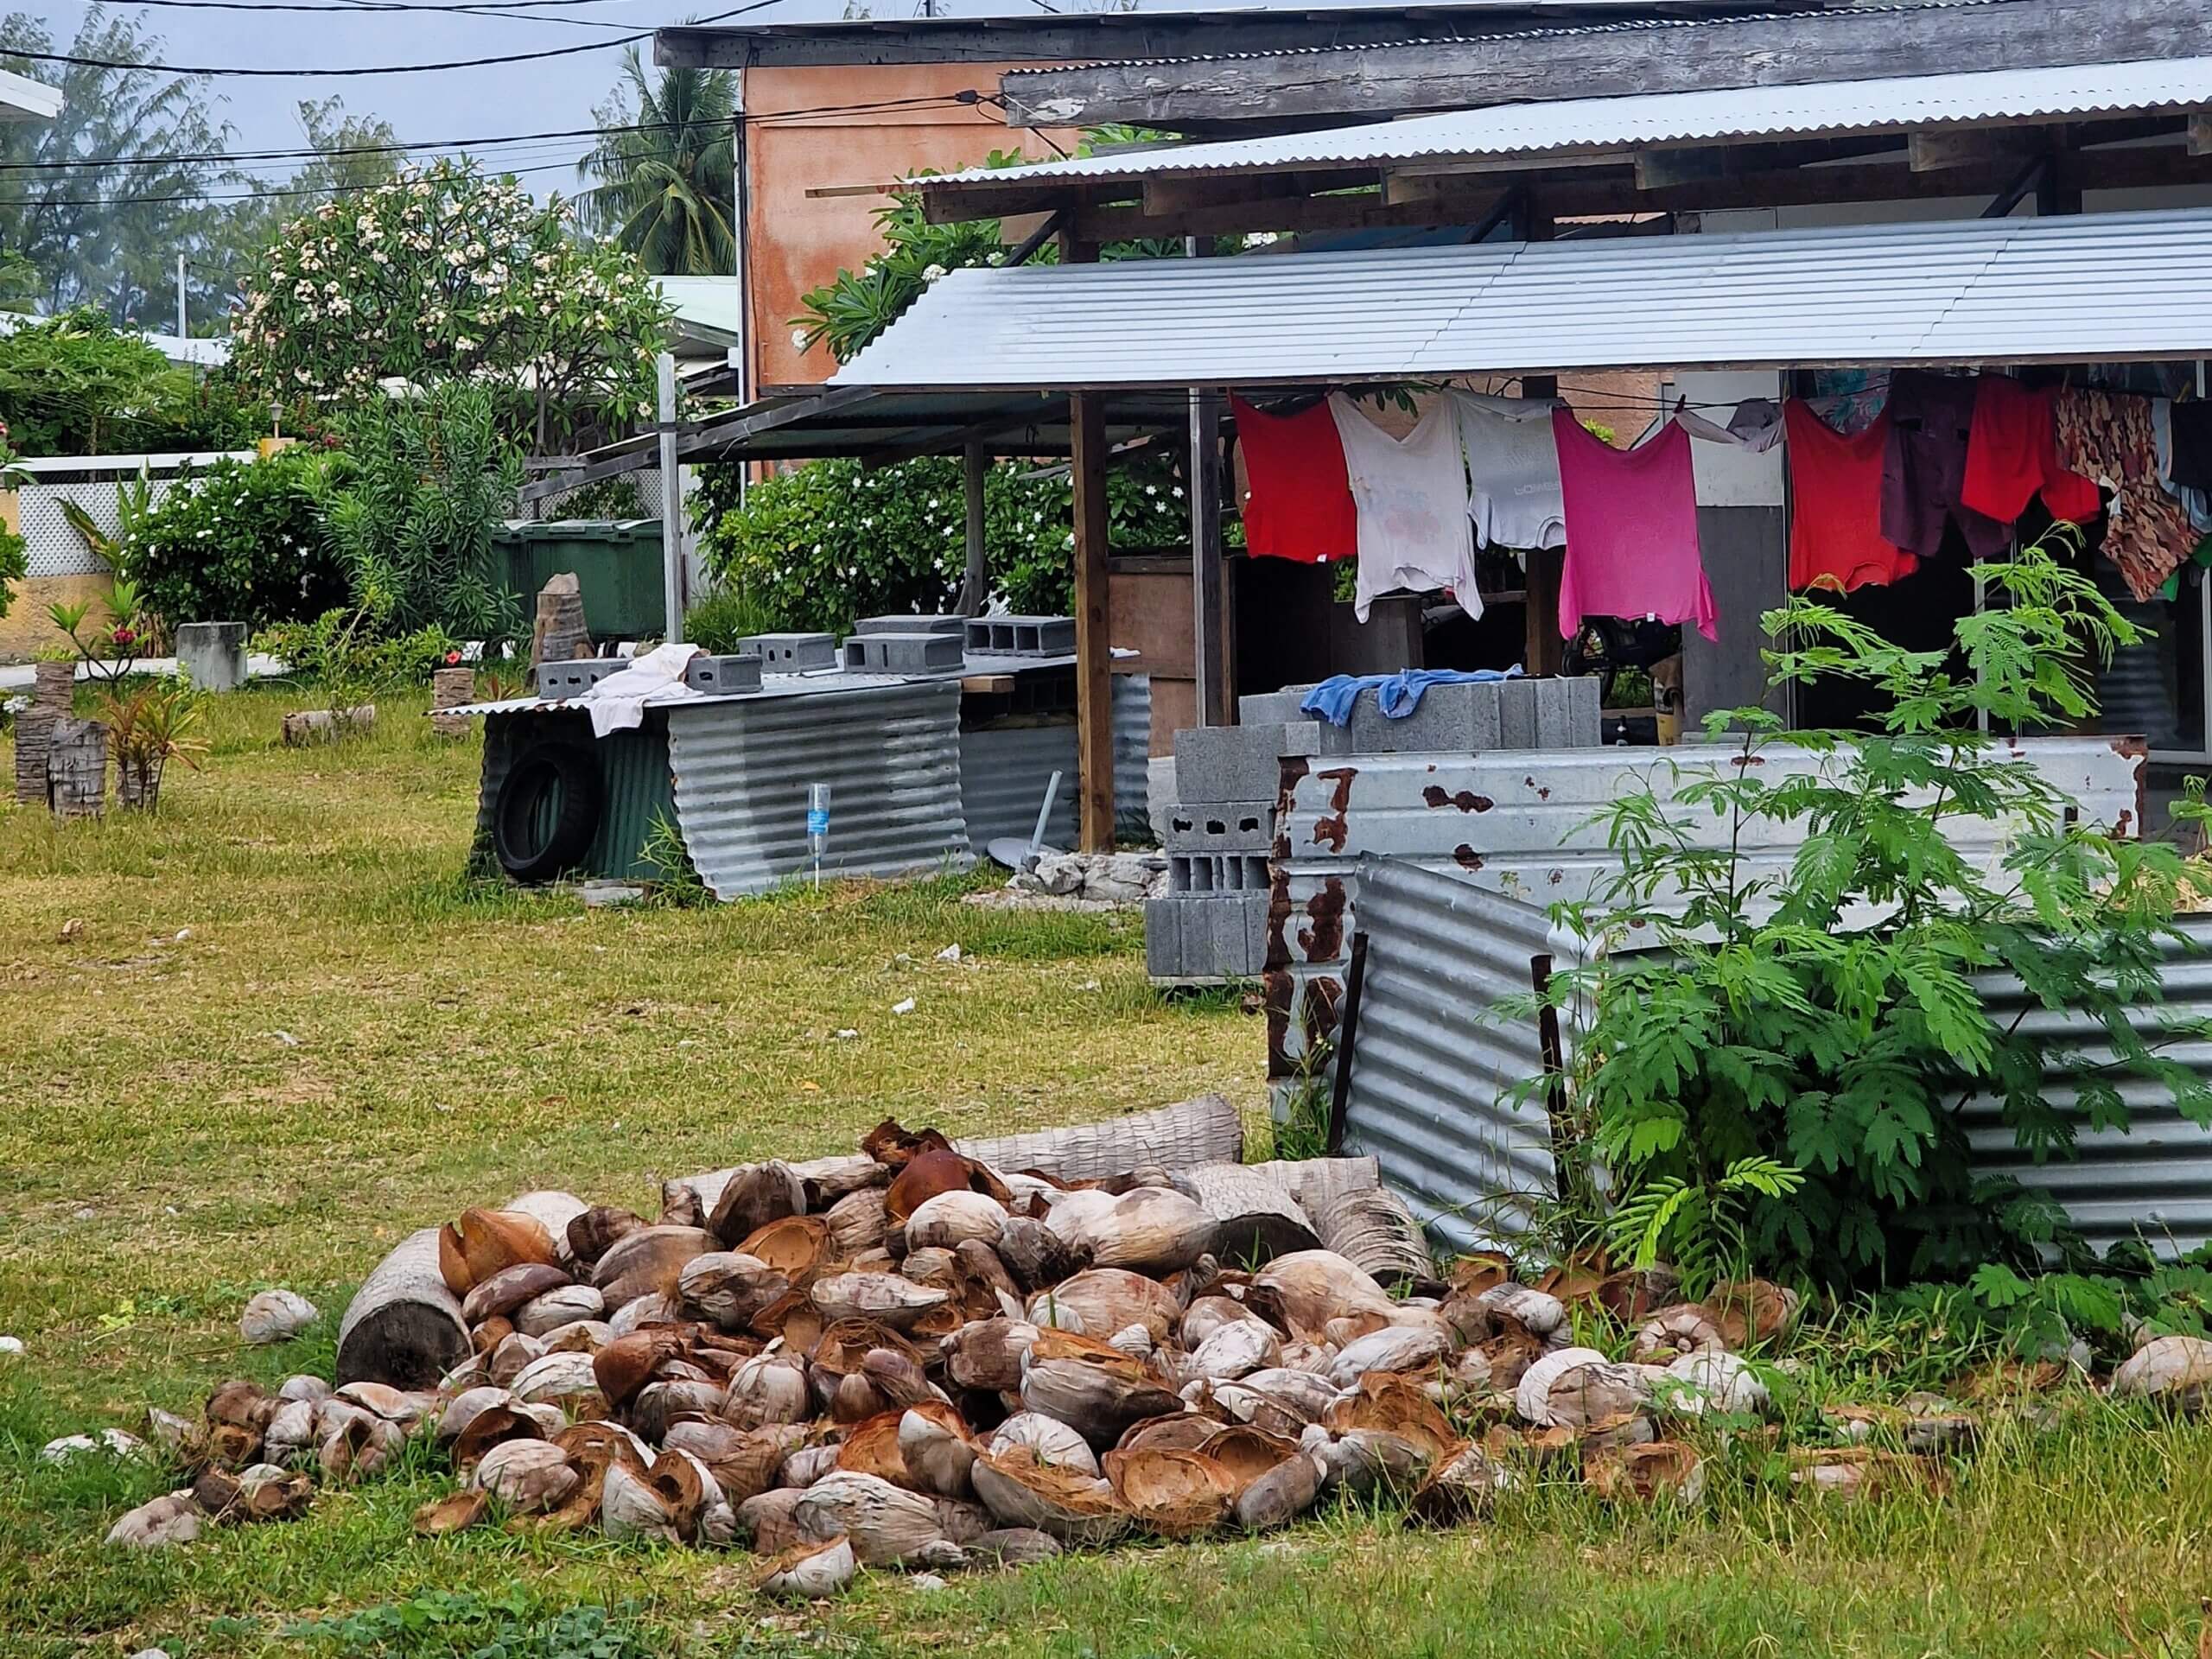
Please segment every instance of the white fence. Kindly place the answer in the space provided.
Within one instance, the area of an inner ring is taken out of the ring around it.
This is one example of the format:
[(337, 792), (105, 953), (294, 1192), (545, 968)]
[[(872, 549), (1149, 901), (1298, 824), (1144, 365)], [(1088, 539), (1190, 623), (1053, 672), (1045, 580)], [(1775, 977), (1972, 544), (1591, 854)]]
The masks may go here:
[(25, 539), (29, 578), (103, 574), (107, 567), (64, 515), (61, 504), (71, 501), (82, 508), (105, 535), (114, 536), (120, 528), (118, 486), (146, 477), (154, 499), (159, 499), (188, 467), (203, 467), (220, 459), (254, 460), (254, 451), (239, 451), (41, 458), (18, 463), (34, 480), (18, 492), (21, 531)]

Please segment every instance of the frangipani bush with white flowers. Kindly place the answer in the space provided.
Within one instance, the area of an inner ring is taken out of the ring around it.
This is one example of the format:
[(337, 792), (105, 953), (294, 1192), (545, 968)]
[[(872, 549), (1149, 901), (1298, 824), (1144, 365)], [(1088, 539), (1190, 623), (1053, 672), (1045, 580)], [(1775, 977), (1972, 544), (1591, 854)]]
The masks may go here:
[(671, 308), (634, 256), (611, 245), (579, 243), (572, 231), (573, 209), (556, 196), (539, 205), (511, 177), (488, 178), (469, 159), (441, 161), (296, 219), (266, 250), (245, 285), (232, 322), (233, 360), (245, 382), (276, 403), (325, 412), (387, 394), (378, 383), (465, 380), (499, 393), (502, 430), (539, 447), (652, 412), (656, 354), (664, 347)]

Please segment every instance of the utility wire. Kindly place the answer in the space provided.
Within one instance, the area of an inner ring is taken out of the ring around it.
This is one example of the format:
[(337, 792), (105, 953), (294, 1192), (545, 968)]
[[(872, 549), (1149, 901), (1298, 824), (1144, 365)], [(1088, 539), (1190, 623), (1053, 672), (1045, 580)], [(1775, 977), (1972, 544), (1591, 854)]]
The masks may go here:
[[(334, 79), (445, 72), (559, 58), (652, 39), (655, 30), (648, 29), (602, 41), (568, 47), (436, 62), (380, 66), (312, 67), (281, 67), (187, 66), (115, 60), (13, 48), (0, 54), (0, 57), (102, 69), (149, 72), (193, 77), (275, 79), (289, 78)], [(695, 24), (709, 24), (765, 9), (779, 0), (753, 0), (753, 3), (694, 21)]]

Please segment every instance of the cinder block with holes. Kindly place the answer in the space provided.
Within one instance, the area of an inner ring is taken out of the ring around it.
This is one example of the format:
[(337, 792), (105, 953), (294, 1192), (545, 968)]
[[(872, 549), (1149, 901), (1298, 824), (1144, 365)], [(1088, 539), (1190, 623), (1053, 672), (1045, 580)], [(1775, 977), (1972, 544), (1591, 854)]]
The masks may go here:
[(1267, 853), (1272, 842), (1273, 802), (1177, 803), (1169, 816), (1163, 847), (1171, 853), (1208, 854)]
[(1279, 795), (1281, 756), (1319, 753), (1324, 728), (1309, 721), (1288, 723), (1192, 728), (1175, 733), (1178, 799), (1194, 802), (1274, 802)]
[(630, 663), (620, 658), (586, 658), (563, 661), (542, 663), (537, 668), (536, 683), (539, 696), (550, 698), (567, 698), (582, 696), (601, 681), (627, 668)]
[(967, 650), (978, 655), (1061, 656), (1077, 649), (1074, 618), (1030, 615), (968, 619), (965, 623)]
[(1265, 853), (1215, 854), (1171, 853), (1167, 854), (1171, 893), (1198, 893), (1266, 892), (1271, 885)]
[(762, 689), (762, 661), (758, 655), (744, 654), (695, 657), (686, 666), (684, 677), (686, 685), (708, 696), (734, 695)]
[(788, 673), (816, 669), (831, 669), (838, 666), (839, 659), (836, 639), (829, 632), (774, 632), (746, 637), (739, 641), (741, 653), (759, 655), (766, 672)]
[(898, 673), (957, 671), (965, 664), (963, 641), (959, 636), (939, 633), (862, 633), (851, 636), (843, 644), (843, 664), (847, 669)]

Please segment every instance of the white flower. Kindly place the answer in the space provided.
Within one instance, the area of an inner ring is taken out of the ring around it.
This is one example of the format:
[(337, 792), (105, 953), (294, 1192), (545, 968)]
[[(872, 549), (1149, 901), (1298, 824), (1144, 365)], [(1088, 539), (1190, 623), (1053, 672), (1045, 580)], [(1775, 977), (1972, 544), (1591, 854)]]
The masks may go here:
[(1274, 245), (1279, 238), (1278, 233), (1271, 232), (1256, 232), (1247, 234), (1243, 238), (1243, 245), (1247, 248), (1264, 247)]
[(1179, 499), (1184, 498), (1185, 492), (1182, 486), (1179, 485), (1173, 487), (1172, 493), (1174, 498)]
[(922, 277), (926, 283), (933, 283), (941, 279), (948, 274), (946, 268), (941, 264), (933, 263), (925, 268)]
[[(793, 351), (803, 352), (806, 350), (809, 343), (809, 335), (804, 328), (793, 328), (791, 336), (791, 342)], [(550, 307), (543, 308), (550, 312)]]
[(1147, 485), (1145, 491), (1148, 496), (1155, 496), (1159, 493), (1157, 485)]

